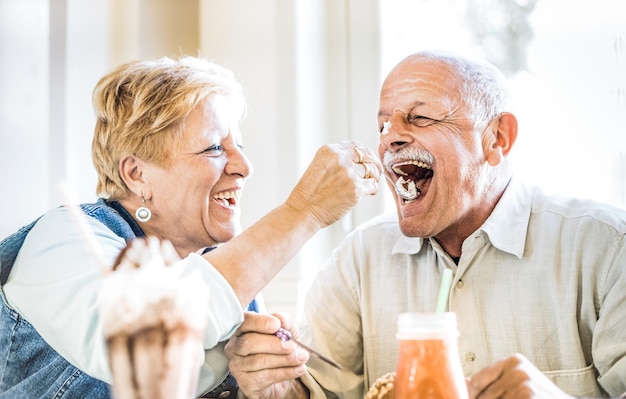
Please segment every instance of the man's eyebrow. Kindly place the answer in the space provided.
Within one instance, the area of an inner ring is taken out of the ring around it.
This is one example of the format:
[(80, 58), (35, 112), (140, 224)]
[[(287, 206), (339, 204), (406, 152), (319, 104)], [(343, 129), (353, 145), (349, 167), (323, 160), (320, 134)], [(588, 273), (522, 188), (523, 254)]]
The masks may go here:
[[(426, 104), (425, 102), (418, 99), (413, 102), (408, 108), (407, 112), (401, 111), (399, 112), (405, 113), (403, 114), (408, 114), (414, 109), (420, 106), (422, 106)], [(392, 114), (381, 109), (378, 113), (378, 117), (385, 116), (389, 116)], [(396, 111), (399, 111), (399, 110), (396, 109)]]

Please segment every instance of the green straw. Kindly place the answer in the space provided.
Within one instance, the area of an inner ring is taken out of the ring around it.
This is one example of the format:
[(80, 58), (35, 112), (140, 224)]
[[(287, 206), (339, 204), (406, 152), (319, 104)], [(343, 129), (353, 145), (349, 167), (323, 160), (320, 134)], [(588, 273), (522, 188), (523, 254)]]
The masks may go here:
[(448, 268), (444, 268), (436, 307), (435, 312), (440, 313), (445, 311), (448, 300), (449, 293), (452, 280), (452, 270)]

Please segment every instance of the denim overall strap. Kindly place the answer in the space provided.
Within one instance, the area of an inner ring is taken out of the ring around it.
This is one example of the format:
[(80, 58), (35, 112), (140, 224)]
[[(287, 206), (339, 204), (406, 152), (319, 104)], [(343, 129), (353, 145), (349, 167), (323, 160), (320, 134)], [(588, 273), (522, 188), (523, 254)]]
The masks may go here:
[[(144, 237), (145, 234), (137, 222), (132, 217), (124, 207), (116, 201), (107, 201), (103, 199), (99, 199), (95, 207), (91, 205), (83, 205), (82, 208), (85, 213), (96, 218), (113, 230), (115, 234), (126, 239), (127, 240), (138, 237)], [(127, 224), (119, 223), (120, 216)], [(117, 212), (117, 214), (113, 213), (109, 208), (111, 208)]]
[[(100, 198), (97, 203), (91, 204), (82, 204), (81, 208), (85, 214), (99, 220), (109, 228), (117, 235), (127, 240), (145, 235), (139, 226), (123, 207), (118, 202), (108, 202)], [(15, 233), (7, 237), (0, 242), (0, 287), (5, 284), (11, 271), (20, 249), (27, 235), (40, 218), (39, 218), (27, 225), (22, 227)]]
[(38, 219), (27, 225), (19, 229), (17, 232), (6, 238), (0, 243), (0, 287), (4, 286), (12, 269), (18, 253), (27, 235), (39, 219)]

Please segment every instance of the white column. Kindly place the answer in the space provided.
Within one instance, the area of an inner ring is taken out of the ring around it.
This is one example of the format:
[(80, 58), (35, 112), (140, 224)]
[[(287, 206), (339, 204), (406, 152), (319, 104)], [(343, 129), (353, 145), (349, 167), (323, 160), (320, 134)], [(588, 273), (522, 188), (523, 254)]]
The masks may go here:
[(48, 9), (49, 5), (47, 0), (0, 0), (0, 186), (4, 195), (0, 195), (0, 236), (3, 238), (47, 209), (49, 193), (48, 155), (49, 97), (48, 79), (49, 69), (48, 65), (49, 49), (48, 36), (49, 24)]
[[(230, 68), (243, 83), (248, 94), (249, 111), (247, 119), (242, 125), (246, 153), (255, 165), (255, 173), (247, 185), (243, 199), (244, 227), (252, 223), (272, 208), (283, 202), (319, 146), (325, 143), (355, 139), (374, 147), (376, 143), (376, 118), (378, 79), (378, 2), (374, 0), (345, 1), (333, 0), (259, 0), (255, 1), (237, 0), (221, 1), (201, 0), (201, 54)], [(305, 246), (296, 257), (263, 292), (270, 311), (289, 311), (294, 317), (298, 313), (302, 290), (339, 240), (358, 223), (380, 212), (382, 200), (378, 197), (365, 200), (342, 221), (322, 231)]]

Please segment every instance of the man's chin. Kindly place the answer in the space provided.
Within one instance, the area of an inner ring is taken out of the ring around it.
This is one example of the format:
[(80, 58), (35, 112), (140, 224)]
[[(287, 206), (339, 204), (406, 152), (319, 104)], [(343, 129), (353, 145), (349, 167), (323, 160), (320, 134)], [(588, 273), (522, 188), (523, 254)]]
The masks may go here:
[(399, 224), (400, 230), (404, 236), (411, 237), (428, 237), (428, 233), (422, 228), (419, 228), (423, 225), (417, 221), (414, 217), (405, 217), (399, 216)]

